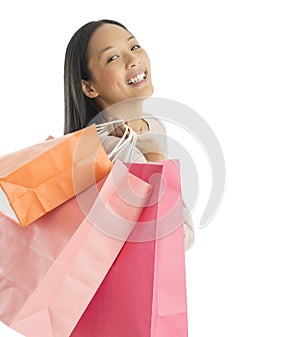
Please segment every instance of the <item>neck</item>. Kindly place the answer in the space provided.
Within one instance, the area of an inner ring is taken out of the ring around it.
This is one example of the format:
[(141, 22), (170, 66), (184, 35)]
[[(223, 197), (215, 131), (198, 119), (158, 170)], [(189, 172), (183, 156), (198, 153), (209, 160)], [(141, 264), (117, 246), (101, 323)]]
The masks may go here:
[(108, 107), (104, 110), (102, 112), (104, 119), (107, 120), (110, 118), (115, 119), (122, 119), (126, 122), (128, 122), (128, 124), (135, 132), (139, 132), (141, 130), (142, 126), (143, 99), (136, 99), (132, 100), (126, 100)]

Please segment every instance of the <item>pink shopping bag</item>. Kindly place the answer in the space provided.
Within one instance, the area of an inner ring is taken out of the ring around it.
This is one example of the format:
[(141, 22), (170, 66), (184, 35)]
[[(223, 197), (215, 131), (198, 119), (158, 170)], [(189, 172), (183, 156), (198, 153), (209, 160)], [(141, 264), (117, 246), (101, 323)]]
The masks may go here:
[[(105, 180), (79, 194), (35, 222), (30, 226), (23, 228), (11, 222), (4, 216), (0, 216), (0, 319), (9, 326), (28, 337), (64, 337), (69, 336), (93, 296), (98, 288), (129, 235), (138, 219), (150, 193), (151, 186), (142, 180), (129, 173), (125, 165), (117, 161)], [(112, 233), (116, 233), (118, 237), (106, 234), (104, 229), (112, 226)], [(127, 199), (122, 198), (127, 195)]]
[(180, 176), (179, 165), (178, 161), (167, 160), (160, 163), (134, 164), (128, 164), (130, 172), (148, 182), (152, 185), (152, 195), (137, 224), (89, 305), (73, 331), (71, 337), (181, 337), (188, 336), (185, 267), (183, 221)]

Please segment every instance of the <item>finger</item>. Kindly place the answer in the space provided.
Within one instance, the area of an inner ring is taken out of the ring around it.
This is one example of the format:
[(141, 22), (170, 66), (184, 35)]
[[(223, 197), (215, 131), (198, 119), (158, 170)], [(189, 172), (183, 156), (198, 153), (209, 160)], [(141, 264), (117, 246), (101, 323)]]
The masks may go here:
[[(112, 123), (108, 125), (108, 131), (109, 135), (113, 135), (114, 137), (115, 133), (115, 126), (114, 124), (116, 123)], [(113, 118), (109, 117), (108, 122), (110, 122), (113, 120), (111, 119)]]
[(109, 135), (117, 137), (122, 137), (126, 129), (126, 128), (123, 121), (116, 121), (116, 122), (111, 124), (109, 127)]
[(126, 125), (125, 127), (124, 123), (121, 124), (120, 123), (116, 129), (116, 134), (119, 136), (117, 137), (121, 137), (123, 136), (125, 131), (126, 131)]

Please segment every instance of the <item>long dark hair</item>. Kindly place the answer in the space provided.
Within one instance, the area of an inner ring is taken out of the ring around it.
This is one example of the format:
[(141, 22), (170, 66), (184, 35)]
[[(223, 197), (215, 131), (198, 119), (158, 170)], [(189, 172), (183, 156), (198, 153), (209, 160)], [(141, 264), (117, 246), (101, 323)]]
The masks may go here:
[(105, 20), (93, 21), (88, 23), (81, 27), (72, 37), (68, 44), (65, 55), (64, 72), (64, 101), (65, 107), (64, 134), (65, 134), (79, 130), (85, 127), (102, 109), (96, 102), (95, 100), (85, 96), (82, 89), (82, 80), (89, 80), (91, 75), (88, 66), (88, 60), (87, 49), (91, 36), (96, 29), (104, 24), (113, 24), (121, 27), (128, 31), (128, 29), (122, 24), (113, 20), (103, 19)]

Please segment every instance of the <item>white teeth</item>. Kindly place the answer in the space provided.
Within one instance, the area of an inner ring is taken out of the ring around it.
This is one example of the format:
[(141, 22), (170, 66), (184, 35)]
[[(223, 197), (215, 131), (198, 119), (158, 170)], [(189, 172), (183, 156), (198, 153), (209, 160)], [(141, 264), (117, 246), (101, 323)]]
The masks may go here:
[(146, 75), (145, 72), (141, 72), (143, 73), (137, 75), (126, 82), (128, 84), (133, 84), (139, 82), (144, 79)]

